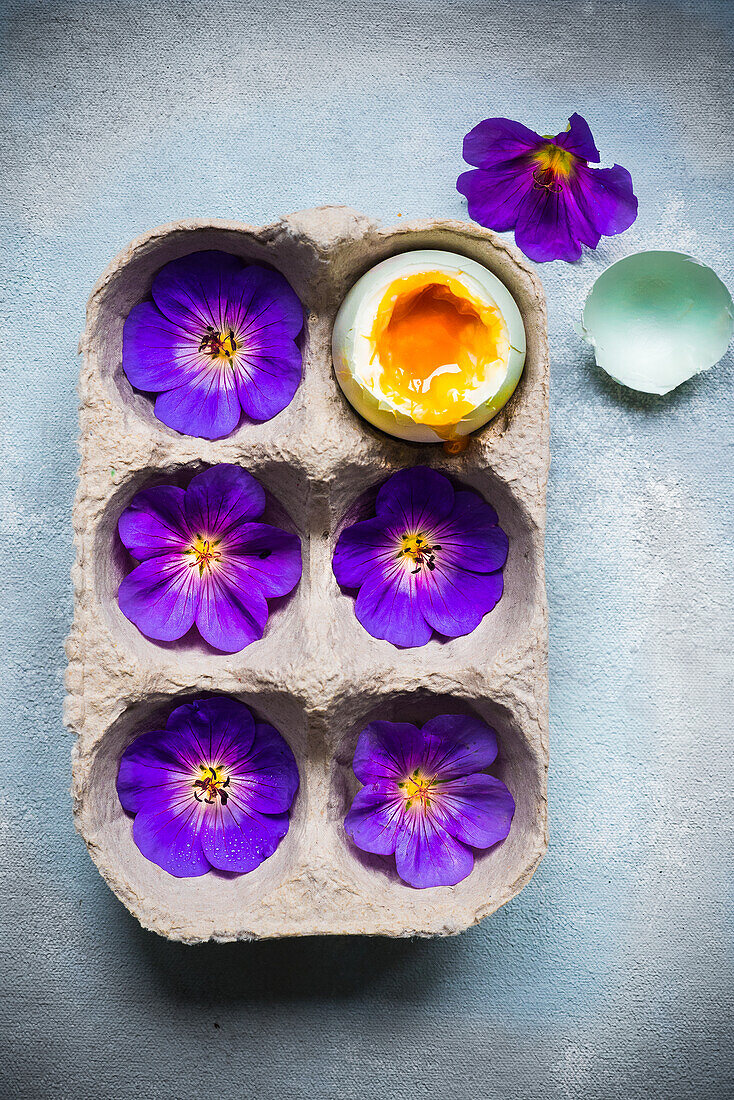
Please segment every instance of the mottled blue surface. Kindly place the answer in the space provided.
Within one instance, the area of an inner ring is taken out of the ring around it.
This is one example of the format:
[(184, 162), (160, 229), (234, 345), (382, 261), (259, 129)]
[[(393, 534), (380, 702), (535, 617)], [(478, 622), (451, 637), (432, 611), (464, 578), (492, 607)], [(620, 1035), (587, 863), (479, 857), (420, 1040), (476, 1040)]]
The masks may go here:
[[(2, 1098), (70, 1097), (79, 1100), (189, 1097), (346, 1098), (722, 1098), (732, 1094), (731, 855), (732, 851), (731, 654), (732, 358), (663, 399), (637, 397), (602, 377), (573, 329), (593, 278), (612, 260), (644, 247), (684, 248), (713, 266), (732, 288), (732, 6), (724, 2), (345, 2), (5, 3), (3, 7), (1, 355), (2, 680), (0, 818), (0, 1070)], [(545, 265), (552, 361), (552, 451), (547, 555), (551, 626), (551, 848), (530, 886), (496, 916), (455, 940), (434, 942), (330, 940), (184, 948), (144, 932), (106, 887), (73, 829), (68, 792), (71, 742), (61, 723), (63, 643), (71, 618), (71, 506), (76, 470), (76, 345), (89, 289), (110, 258), (136, 234), (175, 217), (215, 215), (260, 222), (297, 208), (340, 201), (392, 222), (397, 215), (463, 215), (455, 188), (463, 133), (487, 114), (504, 114), (553, 133), (574, 109), (587, 116), (604, 156), (630, 167), (641, 203), (636, 226), (575, 266)]]

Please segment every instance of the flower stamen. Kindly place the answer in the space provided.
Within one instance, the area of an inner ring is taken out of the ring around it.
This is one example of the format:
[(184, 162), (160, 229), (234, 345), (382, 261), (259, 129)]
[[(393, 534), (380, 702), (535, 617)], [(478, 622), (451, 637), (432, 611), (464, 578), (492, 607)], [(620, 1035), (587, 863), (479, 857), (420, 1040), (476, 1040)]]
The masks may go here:
[(213, 563), (221, 561), (222, 557), (221, 552), (214, 549), (220, 540), (213, 540), (205, 539), (202, 535), (197, 535), (193, 545), (183, 552), (187, 555), (192, 555), (194, 560), (188, 563), (190, 567), (199, 567), (199, 575), (203, 576), (205, 569), (213, 569)]
[(435, 569), (435, 558), (436, 552), (441, 550), (441, 544), (430, 544), (424, 533), (420, 532), (413, 534), (402, 534), (401, 539), (401, 547), (395, 557), (399, 559), (405, 557), (416, 565), (411, 571), (412, 574), (419, 574), (424, 566), (431, 572)]
[(193, 782), (194, 797), (197, 802), (202, 802), (211, 805), (219, 798), (223, 806), (226, 805), (229, 795), (226, 789), (230, 783), (230, 775), (224, 777), (221, 768), (199, 764), (202, 775)]
[(233, 328), (217, 330), (212, 326), (207, 326), (199, 347), (199, 352), (205, 352), (214, 360), (226, 360), (230, 366), (239, 348)]
[(578, 158), (573, 154), (552, 142), (548, 142), (533, 155), (532, 159), (538, 166), (533, 173), (534, 188), (539, 189), (545, 189), (554, 194), (562, 193), (564, 189), (563, 182), (568, 180), (573, 172), (575, 162)]
[(430, 806), (434, 792), (432, 790), (436, 782), (436, 776), (431, 777), (421, 772), (420, 768), (416, 768), (413, 773), (398, 784), (406, 800), (405, 805), (408, 810), (415, 804), (417, 809), (427, 810)]

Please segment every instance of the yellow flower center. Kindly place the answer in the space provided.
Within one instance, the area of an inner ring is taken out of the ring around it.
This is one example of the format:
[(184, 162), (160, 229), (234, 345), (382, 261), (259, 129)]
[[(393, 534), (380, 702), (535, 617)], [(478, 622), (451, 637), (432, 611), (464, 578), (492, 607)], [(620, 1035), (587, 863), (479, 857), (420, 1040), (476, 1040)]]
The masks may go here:
[(418, 768), (399, 785), (405, 798), (405, 804), (406, 808), (426, 809), (430, 805), (435, 778), (427, 775)]
[(234, 332), (231, 328), (217, 331), (213, 326), (208, 326), (201, 340), (199, 350), (208, 354), (212, 360), (218, 360), (231, 364), (239, 348)]
[(213, 804), (219, 796), (222, 805), (226, 805), (229, 796), (226, 790), (230, 783), (229, 775), (224, 776), (223, 768), (199, 764), (200, 774), (192, 783), (195, 801)]
[(557, 192), (563, 189), (562, 182), (569, 179), (574, 170), (575, 164), (578, 158), (572, 153), (552, 142), (543, 145), (531, 158), (538, 166), (532, 175), (537, 186), (553, 192)]
[(215, 562), (221, 561), (222, 553), (214, 548), (218, 545), (219, 540), (210, 540), (201, 535), (197, 535), (191, 547), (184, 551), (185, 554), (193, 557), (193, 561), (189, 562), (190, 567), (198, 567), (201, 577), (206, 569), (212, 569)]
[(411, 569), (411, 573), (418, 574), (424, 566), (431, 571), (435, 569), (435, 552), (441, 550), (441, 545), (435, 543), (431, 545), (425, 533), (420, 532), (402, 534), (400, 542), (400, 548), (396, 556), (399, 559), (403, 559), (406, 564), (416, 566)]

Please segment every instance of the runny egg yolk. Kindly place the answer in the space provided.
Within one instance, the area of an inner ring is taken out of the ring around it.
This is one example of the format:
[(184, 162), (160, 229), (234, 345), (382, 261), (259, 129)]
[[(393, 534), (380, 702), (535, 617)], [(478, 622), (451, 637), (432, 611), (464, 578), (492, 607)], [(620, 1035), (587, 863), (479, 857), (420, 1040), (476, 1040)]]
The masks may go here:
[(475, 298), (459, 280), (443, 272), (431, 271), (398, 278), (389, 285), (378, 307), (371, 335), (372, 357), (381, 367), (379, 386), (383, 393), (416, 422), (447, 427), (455, 425), (479, 404), (471, 392), (492, 379), (500, 386), (505, 374), (509, 342), (505, 321), (498, 308)]

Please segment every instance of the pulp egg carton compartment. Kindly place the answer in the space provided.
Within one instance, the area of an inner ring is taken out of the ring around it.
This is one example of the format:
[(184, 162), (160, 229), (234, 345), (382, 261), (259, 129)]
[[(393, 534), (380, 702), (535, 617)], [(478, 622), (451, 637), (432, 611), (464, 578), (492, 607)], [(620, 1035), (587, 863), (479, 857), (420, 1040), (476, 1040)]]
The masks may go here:
[[(548, 360), (544, 298), (540, 282), (515, 249), (488, 231), (455, 221), (423, 220), (386, 228), (345, 207), (300, 212), (263, 228), (225, 221), (181, 221), (140, 236), (113, 261), (91, 293), (81, 346), (79, 487), (75, 503), (74, 623), (68, 642), (66, 721), (77, 736), (72, 758), (75, 823), (105, 880), (142, 925), (170, 938), (191, 942), (332, 933), (403, 935), (455, 934), (480, 920), (521, 891), (547, 848), (547, 621), (543, 553), (548, 447)], [(402, 442), (373, 429), (348, 406), (332, 371), (331, 334), (336, 311), (348, 290), (367, 269), (391, 254), (421, 248), (441, 249), (471, 256), (495, 273), (515, 296), (527, 332), (527, 358), (522, 378), (510, 402), (453, 458), (439, 446)], [(178, 434), (155, 419), (152, 400), (132, 389), (122, 370), (122, 328), (131, 307), (149, 296), (153, 277), (169, 260), (208, 248), (221, 250), (281, 271), (304, 303), (303, 380), (290, 405), (268, 423), (243, 422), (231, 436), (214, 442)], [(264, 637), (235, 655), (216, 652), (194, 634), (172, 644), (149, 641), (121, 614), (116, 598), (119, 582), (132, 565), (117, 535), (117, 519), (139, 489), (158, 483), (186, 484), (197, 471), (220, 462), (241, 464), (265, 486), (268, 502), (265, 519), (298, 533), (302, 544), (303, 578), (292, 595), (273, 602)], [(250, 874), (176, 879), (142, 856), (132, 840), (132, 820), (118, 802), (115, 785), (121, 752), (140, 732), (161, 727), (174, 707), (205, 692), (235, 696), (282, 733), (295, 755), (301, 777), (288, 833), (274, 854)], [(370, 636), (354, 617), (354, 598), (339, 589), (330, 567), (334, 545), (343, 524), (367, 513), (379, 485), (397, 469), (426, 464), (479, 491), (495, 507), (510, 542), (503, 599), (472, 634), (404, 650)], [(439, 713), (474, 713), (496, 729), (500, 748), (493, 772), (507, 784), (517, 805), (508, 839), (476, 857), (474, 872), (457, 886), (416, 890), (402, 883), (389, 860), (358, 851), (345, 834), (342, 821), (358, 785), (350, 766), (359, 731), (373, 718), (422, 722)]]

